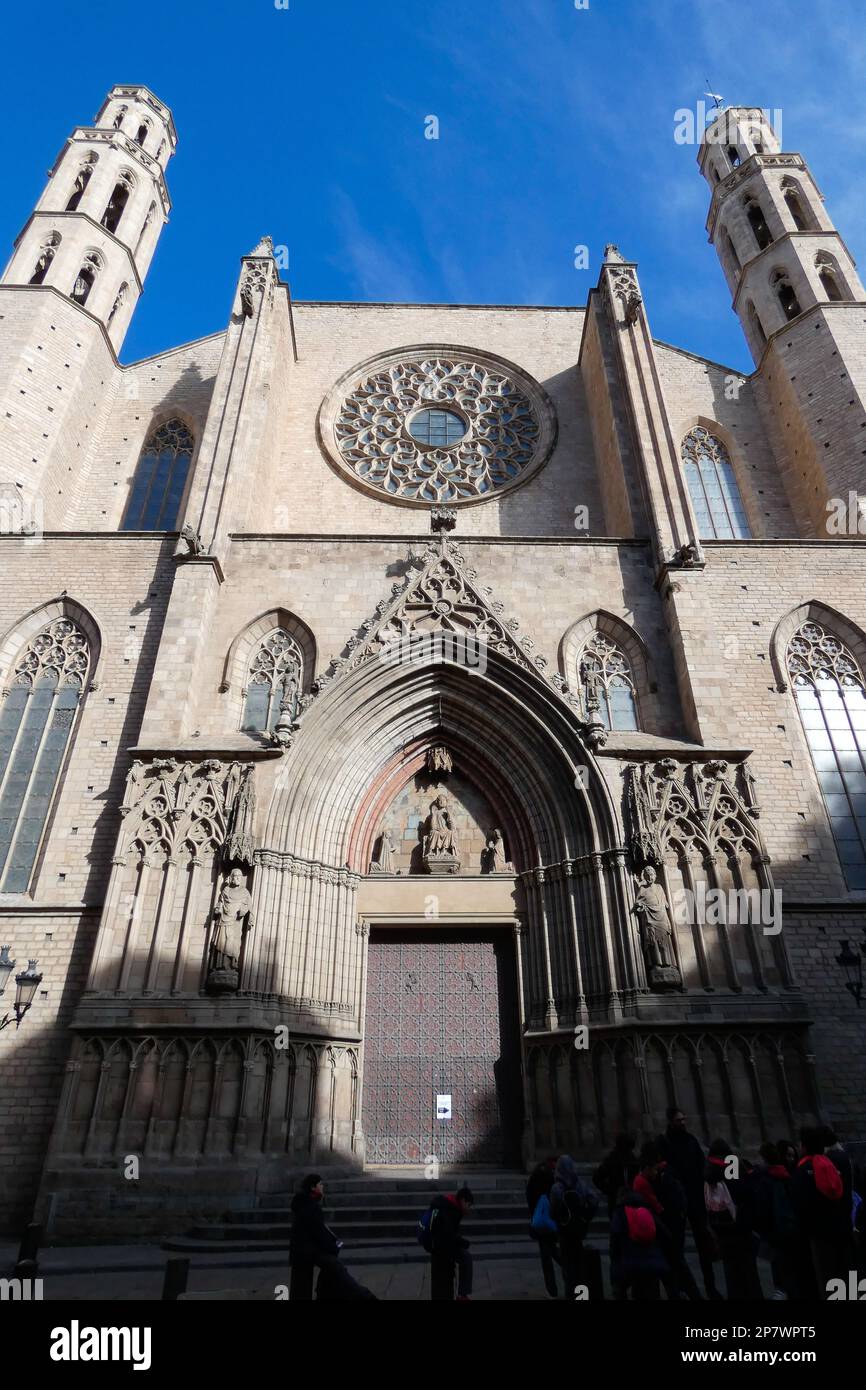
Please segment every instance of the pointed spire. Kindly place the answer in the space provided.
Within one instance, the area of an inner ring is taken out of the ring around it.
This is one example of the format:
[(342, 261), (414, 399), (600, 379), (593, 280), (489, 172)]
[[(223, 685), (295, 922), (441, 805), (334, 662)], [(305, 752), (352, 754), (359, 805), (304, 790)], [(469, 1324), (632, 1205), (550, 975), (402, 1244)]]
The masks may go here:
[(274, 252), (273, 244), (271, 236), (267, 234), (261, 237), (256, 247), (249, 253), (249, 257), (258, 257), (273, 256)]

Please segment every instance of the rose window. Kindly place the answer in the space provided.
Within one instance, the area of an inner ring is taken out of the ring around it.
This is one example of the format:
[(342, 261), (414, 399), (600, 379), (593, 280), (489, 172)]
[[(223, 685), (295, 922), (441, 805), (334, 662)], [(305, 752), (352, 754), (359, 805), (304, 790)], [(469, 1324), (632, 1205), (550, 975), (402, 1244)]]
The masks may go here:
[(540, 386), (514, 366), (486, 355), (444, 349), (434, 354), (423, 350), (390, 355), (344, 377), (325, 400), (320, 415), (320, 436), (333, 463), (357, 486), (407, 505), (444, 504), (479, 501), (524, 481), (547, 459), (555, 436), (554, 410)]

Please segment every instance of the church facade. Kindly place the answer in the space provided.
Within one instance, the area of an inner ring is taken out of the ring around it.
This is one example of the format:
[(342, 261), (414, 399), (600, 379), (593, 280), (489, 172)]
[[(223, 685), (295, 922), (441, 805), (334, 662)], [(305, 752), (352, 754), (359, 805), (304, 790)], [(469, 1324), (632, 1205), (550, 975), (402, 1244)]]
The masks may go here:
[(117, 356), (170, 207), (166, 176), (177, 138), (171, 113), (147, 88), (119, 86), (63, 147), (0, 282), (0, 558), (0, 970), (8, 1013), (20, 974), (33, 1006), (0, 1032), (0, 1221), (10, 1229), (35, 1213), (56, 1235), (152, 1233), (253, 1200), (307, 1165), (524, 1165), (552, 1151), (593, 1159), (623, 1127), (650, 1136), (676, 1101), (703, 1140), (721, 1135), (745, 1153), (821, 1118), (855, 1144), (866, 1141), (866, 1039), (858, 976), (866, 917), (866, 486), (866, 292), (803, 157), (782, 151), (767, 118), (749, 107), (717, 112), (698, 153), (709, 196), (708, 226), (756, 364), (748, 376), (654, 339), (636, 265), (611, 245), (585, 308), (292, 302), (267, 237), (243, 258), (224, 329), (125, 367)]

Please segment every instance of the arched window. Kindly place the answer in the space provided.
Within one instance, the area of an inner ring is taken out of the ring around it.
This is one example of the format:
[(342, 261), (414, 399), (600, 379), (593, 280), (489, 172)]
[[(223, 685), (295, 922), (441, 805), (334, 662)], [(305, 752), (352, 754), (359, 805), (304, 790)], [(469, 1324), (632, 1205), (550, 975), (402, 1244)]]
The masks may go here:
[(735, 247), (728, 231), (726, 229), (723, 233), (723, 243), (730, 263), (735, 274), (739, 273), (741, 269), (741, 264)]
[(116, 231), (129, 198), (133, 185), (130, 175), (122, 174), (119, 179), (112, 193), (102, 218), (102, 224), (111, 234)]
[(839, 302), (846, 298), (841, 286), (837, 267), (826, 253), (820, 253), (816, 259), (815, 265), (822, 285), (829, 301)]
[(113, 126), (114, 130), (119, 130), (127, 113), (128, 108), (122, 105), (114, 117)]
[(783, 193), (785, 201), (797, 229), (801, 231), (815, 230), (814, 220), (808, 217), (803, 205), (797, 185), (792, 182), (783, 185)]
[(581, 652), (579, 664), (579, 678), (584, 715), (586, 719), (601, 722), (607, 729), (631, 731), (638, 729), (637, 710), (632, 672), (627, 658), (620, 648), (602, 632), (596, 631), (589, 639)]
[(115, 299), (108, 319), (108, 327), (111, 327), (112, 323), (125, 300), (128, 289), (128, 285), (125, 281), (121, 286)]
[(61, 239), (59, 233), (52, 233), (50, 237), (44, 242), (35, 266), (34, 272), (29, 281), (30, 285), (41, 285), (44, 281)]
[(96, 160), (94, 158), (85, 163), (76, 175), (72, 191), (66, 205), (65, 211), (76, 211), (92, 176)]
[(749, 538), (751, 533), (731, 460), (723, 443), (705, 428), (696, 426), (683, 440), (682, 453), (685, 474), (701, 537), (711, 539), (736, 538)]
[(152, 223), (156, 212), (156, 204), (152, 201), (140, 233), (135, 250), (136, 256), (141, 248), (145, 235)]
[(86, 255), (70, 296), (73, 301), (82, 305), (86, 303), (94, 283), (96, 276), (101, 268), (102, 263), (97, 253), (91, 252)]
[(749, 301), (747, 311), (747, 319), (757, 345), (762, 351), (767, 343), (767, 337), (757, 311), (753, 302)]
[(148, 136), (150, 127), (147, 122), (142, 122), (139, 127), (136, 134), (136, 143), (143, 148)]
[(728, 159), (733, 169), (741, 163), (740, 155), (735, 145), (728, 146), (727, 153)]
[(799, 302), (786, 272), (782, 270), (778, 270), (773, 273), (770, 281), (784, 314), (789, 321), (797, 317), (801, 312)]
[(8, 691), (0, 706), (0, 892), (11, 893), (27, 891), (88, 671), (89, 655), (86, 637), (70, 618), (59, 618), (48, 625), (32, 640), (14, 668)]
[(245, 697), (241, 729), (247, 732), (265, 732), (273, 730), (279, 715), (281, 702), (285, 699), (292, 705), (292, 714), (296, 713), (301, 686), (302, 656), (300, 649), (292, 636), (281, 629), (275, 629), (262, 639), (251, 661), (244, 693)]
[(173, 418), (152, 430), (146, 441), (140, 458), (126, 515), (122, 529), (128, 531), (174, 530), (185, 487), (194, 445), (193, 435), (182, 421)]
[(748, 199), (745, 204), (746, 215), (751, 226), (758, 248), (762, 250), (771, 245), (773, 239), (768, 227), (762, 210), (758, 202), (752, 199)]
[(866, 890), (866, 689), (860, 667), (846, 646), (815, 622), (805, 622), (790, 640), (787, 653), (787, 665), (817, 777), (822, 793), (848, 888)]

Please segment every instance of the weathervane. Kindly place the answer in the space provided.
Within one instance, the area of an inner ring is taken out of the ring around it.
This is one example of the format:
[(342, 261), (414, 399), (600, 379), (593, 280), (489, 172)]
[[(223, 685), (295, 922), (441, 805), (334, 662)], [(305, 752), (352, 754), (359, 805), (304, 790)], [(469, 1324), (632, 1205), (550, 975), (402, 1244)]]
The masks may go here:
[[(723, 109), (722, 103), (723, 101), (722, 95), (711, 91), (707, 91), (703, 94), (712, 99), (717, 110)], [(707, 79), (708, 85), (709, 87), (709, 79)]]

